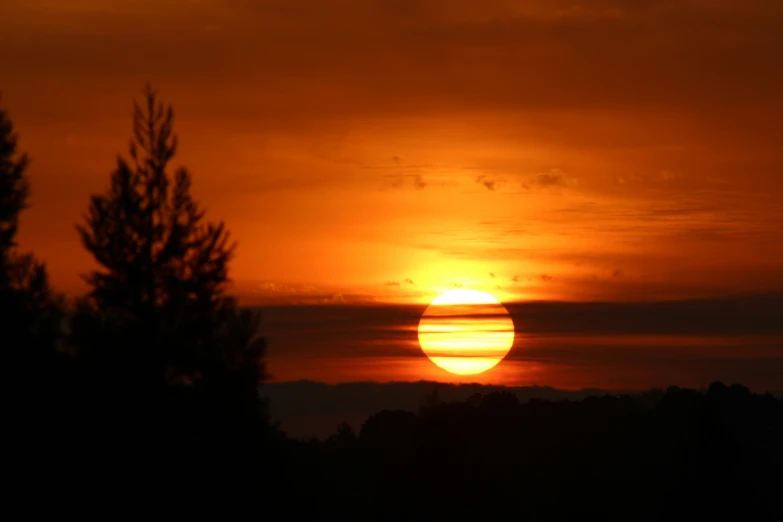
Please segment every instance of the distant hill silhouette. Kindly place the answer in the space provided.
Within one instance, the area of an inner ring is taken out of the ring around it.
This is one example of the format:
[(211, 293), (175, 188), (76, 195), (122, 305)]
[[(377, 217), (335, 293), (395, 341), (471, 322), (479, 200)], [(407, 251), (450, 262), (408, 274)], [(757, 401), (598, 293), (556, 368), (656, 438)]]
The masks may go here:
[(428, 381), (379, 383), (375, 382), (360, 382), (329, 384), (306, 380), (286, 382), (271, 382), (264, 385), (260, 393), (269, 400), (271, 418), (280, 422), (280, 427), (292, 438), (324, 438), (333, 434), (337, 424), (344, 420), (356, 430), (373, 413), (383, 410), (401, 410), (415, 412), (420, 408), (424, 399), (436, 392), (439, 400), (450, 402), (463, 401), (476, 394), (486, 394), (503, 391), (513, 393), (522, 403), (531, 399), (560, 400), (579, 400), (590, 396), (617, 395), (634, 392), (606, 391), (598, 389), (562, 390), (546, 386), (514, 386), (486, 385), (477, 383), (465, 384), (454, 384)]

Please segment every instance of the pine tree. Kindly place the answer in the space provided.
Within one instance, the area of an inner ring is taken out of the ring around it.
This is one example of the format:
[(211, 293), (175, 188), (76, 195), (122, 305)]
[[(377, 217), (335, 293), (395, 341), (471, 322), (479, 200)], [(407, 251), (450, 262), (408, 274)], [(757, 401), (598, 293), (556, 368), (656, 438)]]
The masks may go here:
[(84, 348), (115, 350), (122, 364), (144, 369), (152, 377), (171, 382), (194, 382), (209, 374), (231, 371), (243, 373), (246, 381), (257, 385), (263, 378), (263, 339), (257, 338), (258, 318), (250, 312), (239, 311), (235, 300), (226, 294), (229, 262), (235, 249), (223, 222), (205, 222), (203, 210), (190, 194), (191, 176), (183, 166), (170, 173), (169, 164), (176, 153), (178, 140), (173, 131), (174, 114), (172, 108), (159, 101), (149, 84), (144, 90), (144, 103), (133, 103), (133, 137), (129, 146), (130, 161), (119, 156), (107, 193), (93, 196), (83, 225), (76, 226), (83, 243), (101, 267), (84, 277), (91, 289), (81, 307), (90, 311), (91, 327), (75, 329), (77, 342)]
[(205, 221), (205, 212), (191, 195), (191, 176), (183, 166), (171, 171), (170, 163), (177, 150), (177, 137), (173, 132), (174, 115), (171, 106), (161, 102), (150, 86), (145, 87), (143, 103), (133, 103), (133, 132), (128, 159), (119, 156), (106, 193), (93, 195), (83, 224), (76, 226), (83, 244), (99, 266), (84, 277), (90, 288), (72, 319), (69, 341), (91, 369), (92, 387), (104, 390), (90, 407), (125, 437), (141, 452), (128, 458), (128, 465), (161, 465), (154, 456), (151, 463), (143, 455), (166, 454), (168, 474), (173, 469), (203, 480), (198, 470), (210, 468), (236, 471), (239, 466), (260, 467), (268, 425), (265, 404), (259, 397), (258, 387), (265, 377), (263, 362), (265, 342), (258, 334), (260, 316), (249, 310), (240, 309), (235, 299), (227, 294), (228, 266), (235, 248), (223, 223)]
[(28, 156), (17, 151), (17, 139), (12, 122), (5, 111), (0, 108), (0, 310), (0, 331), (6, 343), (24, 349), (27, 356), (51, 354), (57, 348), (62, 317), (62, 298), (50, 289), (46, 267), (31, 254), (18, 251), (16, 237), (19, 227), (19, 216), (26, 207), (30, 192), (30, 185), (25, 173), (28, 165)]
[(28, 158), (26, 154), (18, 154), (17, 149), (17, 136), (14, 132), (13, 125), (4, 110), (0, 109), (0, 254), (5, 264), (12, 249), (16, 244), (15, 239), (18, 229), (20, 212), (26, 208), (29, 194), (29, 183), (24, 174), (28, 164)]

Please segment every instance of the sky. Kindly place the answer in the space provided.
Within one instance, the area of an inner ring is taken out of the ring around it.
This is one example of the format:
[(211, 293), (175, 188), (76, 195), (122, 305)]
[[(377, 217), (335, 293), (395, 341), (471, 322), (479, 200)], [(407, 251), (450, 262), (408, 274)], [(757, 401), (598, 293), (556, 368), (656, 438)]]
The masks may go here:
[(783, 291), (783, 126), (783, 4), (762, 0), (485, 0), (4, 0), (0, 6), (0, 93), (31, 160), (32, 206), (23, 216), (19, 242), (47, 262), (54, 285), (72, 297), (87, 290), (80, 277), (94, 265), (75, 233), (92, 194), (105, 190), (118, 154), (126, 155), (131, 132), (131, 104), (149, 81), (174, 108), (181, 149), (174, 162), (188, 166), (194, 177), (194, 193), (213, 220), (224, 220), (240, 246), (230, 271), (235, 291), (247, 304), (388, 303), (423, 305), (449, 288), (488, 290), (501, 301), (624, 302), (707, 299)]

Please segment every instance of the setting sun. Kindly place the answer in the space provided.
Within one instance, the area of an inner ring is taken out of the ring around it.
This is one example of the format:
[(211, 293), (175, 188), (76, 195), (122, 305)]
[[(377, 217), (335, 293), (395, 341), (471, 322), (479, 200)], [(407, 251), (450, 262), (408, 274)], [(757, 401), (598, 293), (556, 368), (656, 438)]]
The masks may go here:
[(423, 314), (418, 327), (418, 337), (421, 348), (434, 364), (454, 374), (467, 375), (482, 373), (496, 366), (509, 352), (514, 340), (514, 324), (504, 306), (490, 294), (475, 290), (457, 289), (445, 293), (434, 299)]

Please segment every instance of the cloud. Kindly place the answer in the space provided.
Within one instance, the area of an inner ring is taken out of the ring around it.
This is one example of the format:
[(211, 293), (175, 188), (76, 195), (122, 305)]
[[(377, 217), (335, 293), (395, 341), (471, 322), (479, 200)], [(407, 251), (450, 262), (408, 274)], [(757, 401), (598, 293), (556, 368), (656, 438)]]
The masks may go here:
[[(525, 325), (525, 332), (530, 334), (563, 336), (572, 334), (631, 335), (756, 336), (783, 336), (783, 294), (756, 294), (737, 297), (698, 299), (624, 302), (606, 301), (581, 302), (525, 301), (508, 302), (504, 305), (516, 323)], [(355, 346), (372, 341), (365, 351), (370, 355), (394, 354), (395, 347), (384, 346), (375, 341), (415, 342), (415, 329), (426, 305), (355, 304), (337, 296), (331, 296), (335, 302), (346, 302), (339, 315), (325, 307), (301, 307), (271, 306), (268, 310), (270, 340), (291, 346), (292, 353), (310, 350), (309, 341), (335, 342), (335, 356), (355, 354)], [(774, 341), (770, 339), (769, 349), (775, 349)], [(418, 354), (414, 346), (411, 352)], [(783, 363), (783, 354), (778, 353)]]
[(493, 191), (497, 188), (500, 183), (497, 179), (491, 178), (485, 175), (481, 175), (476, 177), (474, 181), (478, 184), (483, 185), (488, 191)]
[(425, 188), (429, 185), (421, 174), (392, 174), (384, 176), (386, 181), (381, 188), (382, 190), (412, 188), (416, 190), (420, 190)]
[[(552, 169), (546, 172), (537, 173), (531, 176), (527, 176), (520, 184), (521, 188), (526, 191), (541, 190), (566, 189), (575, 187), (579, 185), (578, 179), (569, 175), (560, 169)], [(495, 191), (500, 189), (507, 184), (503, 179), (483, 174), (474, 178), (474, 182), (481, 185), (490, 191)]]
[(527, 190), (531, 190), (536, 188), (543, 189), (568, 188), (572, 188), (579, 185), (578, 179), (569, 175), (560, 169), (555, 168), (545, 172), (537, 173), (522, 183), (522, 187)]
[(251, 287), (252, 293), (263, 294), (307, 294), (319, 291), (317, 287), (310, 285), (293, 285), (270, 282), (262, 282), (257, 284), (253, 287)]
[(243, 286), (236, 294), (243, 306), (282, 305), (297, 305), (359, 303), (367, 304), (375, 302), (375, 297), (371, 295), (355, 294), (346, 293), (338, 288), (303, 284), (299, 285), (270, 282), (261, 282), (251, 286)]
[(391, 163), (373, 165), (361, 164), (359, 168), (366, 170), (386, 171), (390, 173), (381, 175), (382, 183), (381, 190), (402, 189), (409, 189), (420, 190), (434, 186), (446, 186), (456, 184), (451, 175), (454, 170), (461, 167), (421, 163), (406, 164), (402, 157), (395, 155), (390, 158)]
[[(503, 303), (516, 324), (524, 324), (525, 333), (552, 336), (591, 334), (629, 336), (657, 335), (708, 336), (783, 336), (783, 293), (702, 299), (646, 301), (595, 301), (585, 302), (531, 301), (515, 301)], [(326, 307), (304, 307), (270, 306), (267, 312), (270, 340), (290, 348), (292, 354), (320, 350), (310, 343), (334, 343), (336, 357), (356, 354), (356, 346), (363, 345), (362, 355), (392, 355), (396, 348), (376, 341), (415, 342), (416, 327), (425, 305), (355, 304), (346, 299), (338, 314)], [(783, 359), (775, 339), (767, 339), (767, 347)], [(414, 345), (408, 353), (420, 355)]]

